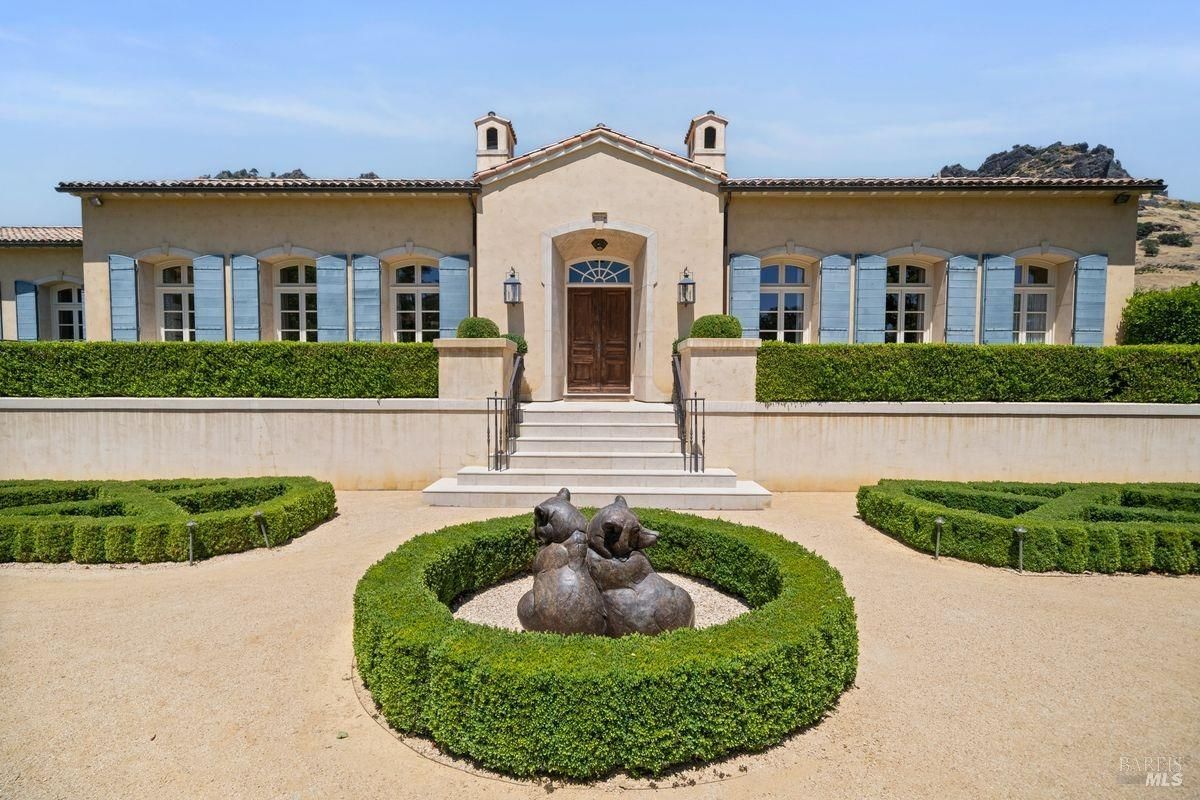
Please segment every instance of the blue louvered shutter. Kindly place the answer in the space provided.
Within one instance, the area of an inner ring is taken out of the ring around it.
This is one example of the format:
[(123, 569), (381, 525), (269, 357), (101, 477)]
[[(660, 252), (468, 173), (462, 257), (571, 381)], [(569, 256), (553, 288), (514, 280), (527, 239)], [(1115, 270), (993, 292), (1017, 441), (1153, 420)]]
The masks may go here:
[(204, 255), (193, 259), (195, 326), (195, 341), (225, 341), (225, 281), (224, 256)]
[(260, 337), (259, 271), (258, 261), (254, 256), (236, 255), (231, 258), (231, 287), (233, 310), (233, 340), (238, 341), (257, 341)]
[(325, 255), (316, 259), (317, 285), (318, 341), (343, 342), (347, 340), (347, 262), (345, 256), (335, 255)]
[(1013, 344), (1013, 312), (1015, 258), (1003, 255), (984, 256), (983, 283), (982, 335), (981, 340), (983, 344)]
[(855, 342), (860, 343), (884, 343), (887, 258), (877, 255), (861, 255), (856, 258), (855, 305)]
[(820, 265), (820, 329), (819, 342), (824, 343), (845, 343), (849, 342), (850, 296), (849, 281), (851, 259), (845, 255), (831, 255), (823, 258)]
[(1108, 260), (1107, 255), (1085, 255), (1076, 263), (1073, 344), (1098, 346), (1103, 344)]
[(110, 255), (108, 259), (109, 265), (109, 280), (111, 335), (113, 341), (138, 341), (138, 333), (137, 262), (132, 258), (121, 255)]
[(949, 258), (947, 272), (947, 302), (945, 342), (950, 343), (973, 344), (975, 340), (977, 280), (977, 272), (978, 260), (976, 256), (957, 255)]
[(354, 337), (355, 341), (364, 341), (377, 342), (381, 341), (381, 279), (379, 258), (367, 255), (353, 257)]
[(730, 315), (738, 319), (743, 331), (743, 338), (758, 338), (760, 333), (760, 306), (761, 262), (758, 257), (751, 255), (733, 255), (730, 260)]
[(440, 338), (455, 338), (459, 323), (469, 315), (469, 257), (465, 255), (444, 256), (439, 259), (440, 325)]
[(36, 341), (38, 338), (37, 287), (34, 283), (18, 280), (15, 284), (16, 330), (18, 340), (31, 340)]

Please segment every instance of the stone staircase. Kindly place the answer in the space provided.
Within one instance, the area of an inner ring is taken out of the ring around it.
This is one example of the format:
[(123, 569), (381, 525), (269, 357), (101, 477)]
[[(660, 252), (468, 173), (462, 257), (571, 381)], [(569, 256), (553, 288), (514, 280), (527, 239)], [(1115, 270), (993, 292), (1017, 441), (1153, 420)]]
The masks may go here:
[(571, 490), (575, 505), (607, 505), (617, 493), (625, 496), (631, 506), (683, 509), (761, 509), (770, 505), (770, 493), (754, 481), (740, 481), (731, 469), (708, 466), (703, 472), (686, 472), (672, 406), (666, 403), (571, 401), (524, 403), (522, 421), (508, 470), (490, 471), (484, 466), (463, 467), (454, 477), (440, 479), (425, 489), (422, 497), (431, 505), (449, 506), (530, 508), (565, 486)]

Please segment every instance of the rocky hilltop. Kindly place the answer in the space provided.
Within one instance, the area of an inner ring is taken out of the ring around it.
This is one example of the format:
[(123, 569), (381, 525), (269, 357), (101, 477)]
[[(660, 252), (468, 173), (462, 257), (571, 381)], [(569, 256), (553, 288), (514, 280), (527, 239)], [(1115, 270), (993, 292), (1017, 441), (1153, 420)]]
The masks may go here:
[(939, 172), (939, 177), (986, 177), (1075, 178), (1127, 178), (1131, 177), (1116, 158), (1112, 148), (1099, 144), (1089, 149), (1087, 142), (1068, 145), (1058, 142), (1040, 148), (1030, 145), (1014, 145), (1011, 149), (989, 155), (977, 169), (968, 169), (959, 164), (944, 166)]

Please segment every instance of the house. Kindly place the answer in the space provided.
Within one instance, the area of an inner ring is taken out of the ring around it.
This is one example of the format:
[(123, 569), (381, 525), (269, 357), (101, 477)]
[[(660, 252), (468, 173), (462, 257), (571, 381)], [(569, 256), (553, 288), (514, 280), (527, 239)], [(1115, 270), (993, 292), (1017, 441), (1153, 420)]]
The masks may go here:
[[(740, 319), (746, 336), (795, 342), (1114, 343), (1121, 309), (1133, 290), (1137, 197), (1166, 188), (1161, 180), (985, 178), (732, 178), (726, 174), (726, 119), (710, 111), (689, 121), (681, 154), (601, 126), (521, 154), (512, 122), (491, 112), (475, 121), (476, 171), (469, 179), (220, 179), (64, 182), (56, 188), (81, 200), (83, 227), (0, 229), (0, 304), (4, 339), (422, 341), (451, 336), (462, 317), (486, 316), (530, 342), (524, 375), (535, 401), (588, 393), (660, 402), (672, 394), (670, 349), (700, 314), (731, 313)], [(505, 280), (520, 282), (521, 302), (505, 303)], [(695, 302), (681, 302), (681, 283), (692, 281)]]

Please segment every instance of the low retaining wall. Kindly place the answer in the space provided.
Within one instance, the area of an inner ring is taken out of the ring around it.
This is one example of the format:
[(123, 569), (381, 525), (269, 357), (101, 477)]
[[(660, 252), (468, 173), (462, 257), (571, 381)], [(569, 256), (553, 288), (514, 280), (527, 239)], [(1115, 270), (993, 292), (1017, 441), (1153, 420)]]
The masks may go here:
[(78, 398), (58, 399), (0, 398), (0, 478), (88, 478), (133, 479), (163, 477), (234, 477), (264, 475), (310, 475), (342, 489), (418, 489), (469, 464), (485, 464), (486, 413), (484, 401), (408, 399)]
[[(483, 401), (431, 400), (0, 398), (0, 478), (114, 478), (310, 475), (344, 489), (418, 489), (465, 466), (486, 464), (486, 414)], [(709, 401), (706, 436), (707, 464), (731, 468), (775, 491), (850, 490), (883, 478), (1139, 481), (1195, 481), (1200, 474), (1200, 405), (988, 403), (867, 403), (773, 404)]]
[(955, 480), (1090, 481), (1195, 481), (1200, 479), (1200, 405), (1065, 403), (815, 403), (777, 404), (708, 401), (706, 456), (709, 465), (728, 467), (774, 491), (849, 491), (882, 478), (917, 478)]

